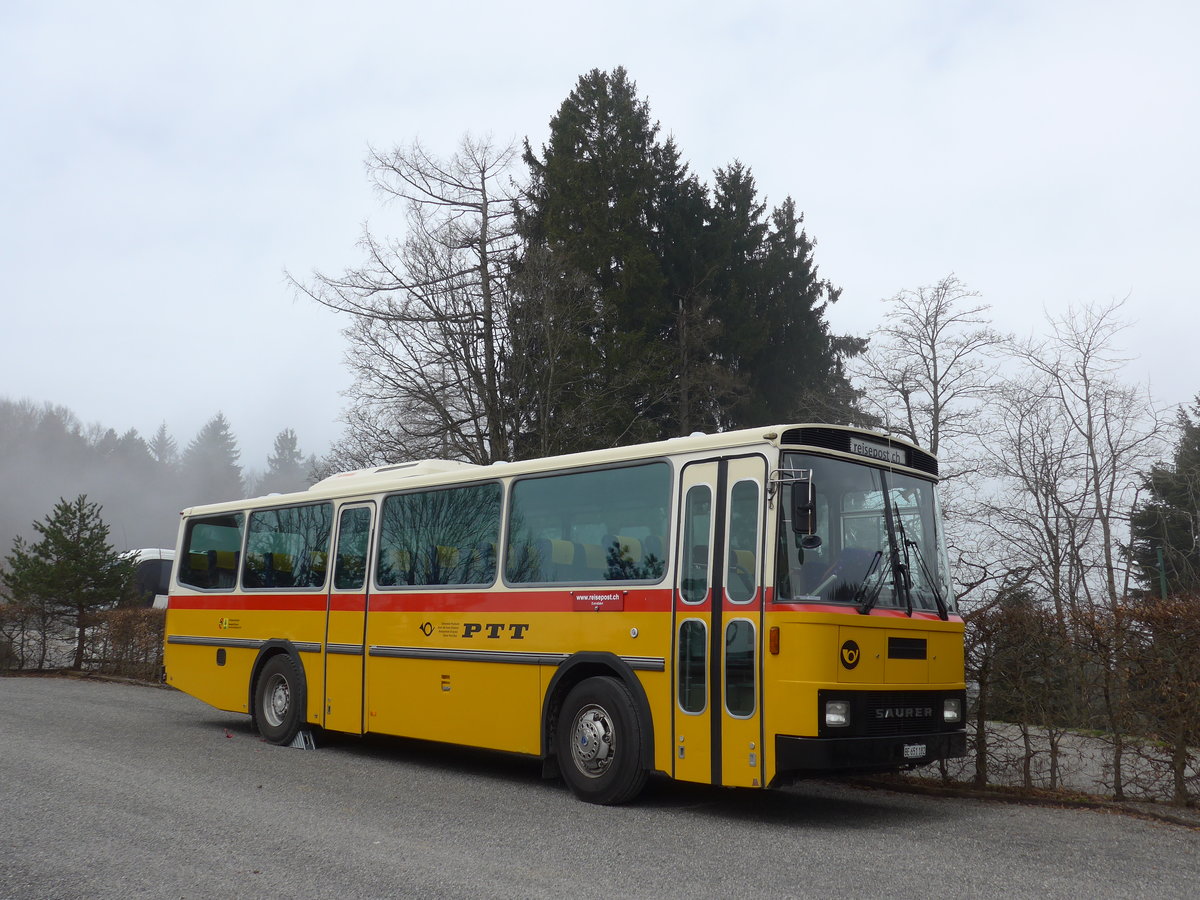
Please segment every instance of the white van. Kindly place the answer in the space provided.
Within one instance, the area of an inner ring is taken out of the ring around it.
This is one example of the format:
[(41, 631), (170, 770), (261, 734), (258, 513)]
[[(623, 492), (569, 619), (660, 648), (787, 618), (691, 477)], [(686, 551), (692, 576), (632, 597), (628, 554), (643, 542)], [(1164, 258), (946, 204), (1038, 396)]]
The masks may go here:
[(135, 559), (136, 565), (135, 581), (139, 594), (143, 599), (143, 606), (163, 609), (167, 607), (168, 594), (175, 554), (173, 549), (152, 548), (131, 550), (124, 555)]

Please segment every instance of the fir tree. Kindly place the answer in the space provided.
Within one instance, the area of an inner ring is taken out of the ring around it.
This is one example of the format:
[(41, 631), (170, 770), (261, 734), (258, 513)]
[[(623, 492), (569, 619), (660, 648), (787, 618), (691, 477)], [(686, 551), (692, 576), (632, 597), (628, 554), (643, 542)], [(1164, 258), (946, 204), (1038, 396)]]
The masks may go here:
[[(1190, 411), (1183, 408), (1178, 414), (1179, 437), (1170, 463), (1155, 466), (1145, 475), (1143, 487), (1145, 499), (1136, 505), (1131, 520), (1131, 554), (1141, 583), (1148, 593), (1158, 594), (1164, 575), (1168, 596), (1184, 593), (1200, 595), (1200, 395), (1196, 396)], [(1159, 552), (1161, 548), (1164, 571), (1160, 571)]]
[[(714, 196), (688, 171), (672, 138), (659, 140), (659, 126), (623, 68), (610, 73), (594, 70), (581, 78), (550, 123), (550, 138), (539, 157), (526, 145), (525, 160), (532, 172), (527, 206), (518, 218), (527, 262), (559, 269), (562, 279), (540, 278), (550, 292), (523, 292), (525, 302), (543, 318), (561, 284), (580, 276), (590, 284), (592, 317), (584, 320), (583, 341), (552, 361), (570, 387), (552, 413), (559, 421), (586, 422), (591, 430), (574, 432), (565, 450), (628, 443), (693, 431), (749, 426), (806, 418), (856, 422), (855, 394), (843, 369), (844, 361), (864, 347), (862, 340), (831, 335), (824, 315), (839, 291), (818, 275), (802, 218), (790, 198), (768, 215), (749, 169), (738, 162), (717, 172)], [(569, 433), (545, 419), (532, 422), (532, 432)]]
[[(91, 625), (92, 614), (100, 609), (133, 600), (134, 562), (118, 554), (108, 541), (109, 528), (102, 519), (100, 505), (88, 502), (85, 494), (72, 501), (61, 499), (44, 521), (32, 523), (40, 539), (31, 545), (19, 537), (14, 540), (12, 551), (6, 560), (6, 569), (0, 577), (12, 602), (34, 612), (34, 618), (46, 623), (56, 622), (75, 632), (74, 669), (81, 669), (84, 662), (87, 635)], [(45, 663), (46, 653), (44, 642), (39, 667)]]
[(238, 461), (239, 452), (228, 422), (222, 413), (217, 413), (200, 431), (184, 452), (181, 462), (181, 473), (189, 503), (215, 502), (240, 498), (244, 493), (244, 486)]
[(275, 438), (273, 454), (268, 457), (268, 468), (258, 487), (259, 493), (283, 493), (304, 490), (308, 485), (308, 474), (310, 470), (298, 448), (298, 439), (295, 431), (289, 428), (282, 431)]
[(179, 463), (179, 454), (176, 441), (168, 433), (166, 423), (163, 422), (155, 433), (148, 445), (149, 452), (157, 465), (163, 469), (169, 470)]
[(658, 198), (683, 177), (673, 145), (657, 142), (658, 125), (650, 120), (648, 104), (636, 97), (636, 87), (621, 67), (611, 74), (595, 70), (582, 77), (550, 123), (550, 139), (539, 159), (527, 145), (525, 159), (531, 170), (530, 206), (520, 220), (528, 254), (544, 247), (562, 272), (582, 274), (592, 286), (594, 312), (579, 357), (558, 361), (569, 370), (573, 391), (557, 412), (565, 418), (578, 418), (574, 410), (588, 410), (590, 433), (581, 435), (578, 449), (631, 442), (660, 436), (654, 410), (671, 394), (671, 353), (664, 341), (671, 333), (674, 315), (662, 262), (655, 250), (663, 245)]

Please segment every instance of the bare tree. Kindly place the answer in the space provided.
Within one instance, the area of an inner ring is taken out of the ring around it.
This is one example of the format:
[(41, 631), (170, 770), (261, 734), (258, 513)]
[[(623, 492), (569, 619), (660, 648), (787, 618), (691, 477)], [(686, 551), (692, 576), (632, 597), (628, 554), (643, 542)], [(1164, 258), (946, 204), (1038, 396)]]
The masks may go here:
[(889, 305), (883, 325), (873, 331), (867, 351), (852, 362), (854, 374), (864, 390), (866, 410), (879, 418), (884, 428), (937, 454), (944, 443), (974, 438), (981, 401), (995, 377), (995, 352), (1005, 338), (992, 328), (986, 314), (991, 307), (976, 301), (980, 294), (969, 290), (953, 273), (934, 284), (900, 292), (884, 302)]
[(900, 292), (884, 301), (887, 307), (883, 324), (872, 332), (866, 352), (849, 361), (856, 386), (862, 391), (862, 408), (886, 430), (942, 456), (943, 497), (948, 543), (954, 562), (960, 599), (994, 584), (1002, 575), (980, 550), (990, 536), (976, 527), (977, 514), (971, 510), (983, 490), (978, 481), (983, 401), (997, 378), (997, 358), (1005, 337), (992, 328), (987, 314), (990, 307), (978, 301), (979, 296), (951, 273), (934, 284)]
[(1049, 319), (1051, 335), (1013, 345), (1013, 358), (1031, 374), (1030, 390), (1045, 403), (1050, 416), (1060, 422), (1065, 435), (1061, 450), (1077, 460), (1075, 488), (1087, 497), (1085, 506), (1079, 510), (1081, 538), (1076, 545), (1088, 577), (1079, 585), (1090, 601), (1097, 591), (1114, 610), (1128, 587), (1130, 573), (1118, 549), (1128, 542), (1128, 525), (1142, 472), (1159, 453), (1164, 422), (1146, 388), (1122, 383), (1119, 376), (1126, 361), (1114, 342), (1126, 325), (1118, 319), (1122, 302), (1101, 306), (1089, 305)]
[(327, 306), (350, 315), (348, 360), (355, 375), (347, 421), (351, 427), (340, 451), (361, 465), (424, 456), (450, 456), (481, 464), (511, 457), (515, 428), (502, 392), (511, 300), (509, 270), (517, 245), (513, 214), (520, 191), (510, 175), (517, 147), (465, 136), (450, 159), (438, 159), (417, 142), (388, 152), (372, 151), (366, 163), (374, 185), (385, 198), (405, 204), (408, 230), (402, 243), (378, 238), (365, 228), (360, 244), (368, 260), (336, 277), (315, 273), (309, 286), (291, 279), (299, 291)]
[(973, 509), (978, 523), (994, 537), (990, 544), (1000, 555), (993, 567), (1007, 582), (1020, 584), (1053, 605), (1058, 629), (1064, 632), (1084, 580), (1083, 547), (1092, 544), (1087, 506), (1085, 455), (1055, 407), (1047, 401), (1047, 390), (1040, 380), (1011, 379), (998, 387), (992, 401), (993, 418), (989, 430), (989, 465), (984, 469), (992, 487)]
[(1114, 790), (1122, 794), (1122, 735), (1129, 724), (1123, 667), (1125, 631), (1121, 626), (1121, 604), (1129, 581), (1128, 566), (1119, 549), (1128, 539), (1128, 524), (1139, 481), (1138, 475), (1157, 451), (1162, 421), (1145, 389), (1120, 381), (1122, 359), (1114, 342), (1124, 326), (1117, 318), (1120, 303), (1069, 310), (1064, 316), (1049, 318), (1050, 335), (1010, 344), (1011, 361), (1019, 368), (992, 397), (993, 430), (986, 445), (994, 485), (982, 507), (982, 521), (1008, 549), (1004, 563), (1011, 579), (1021, 578), (1036, 600), (1053, 605), (1055, 626), (1074, 650), (1072, 659), (1063, 659), (1061, 688), (1077, 705), (1076, 719), (1085, 717), (1084, 706), (1094, 698), (1113, 740)]

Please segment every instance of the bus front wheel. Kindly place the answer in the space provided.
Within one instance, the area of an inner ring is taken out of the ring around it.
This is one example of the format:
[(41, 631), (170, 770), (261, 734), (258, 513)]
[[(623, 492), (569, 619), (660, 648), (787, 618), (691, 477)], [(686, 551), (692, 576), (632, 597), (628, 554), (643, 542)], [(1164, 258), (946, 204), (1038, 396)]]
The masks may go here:
[(304, 692), (303, 675), (294, 659), (285, 652), (272, 657), (264, 664), (256, 683), (254, 705), (254, 721), (261, 735), (267, 740), (278, 745), (290, 744), (303, 723), (304, 709)]
[(575, 795), (585, 801), (600, 804), (619, 804), (629, 801), (641, 791), (647, 776), (641, 757), (642, 729), (632, 696), (624, 683), (613, 677), (590, 677), (572, 688), (565, 700), (556, 737), (556, 747), (561, 773)]

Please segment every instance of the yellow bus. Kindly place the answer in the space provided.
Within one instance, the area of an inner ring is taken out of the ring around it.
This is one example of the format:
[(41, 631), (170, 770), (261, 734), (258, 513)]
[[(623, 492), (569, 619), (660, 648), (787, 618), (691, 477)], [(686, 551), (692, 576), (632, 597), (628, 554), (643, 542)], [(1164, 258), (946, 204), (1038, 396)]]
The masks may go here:
[(249, 713), (261, 735), (279, 745), (307, 740), (315, 729), (400, 736), (537, 756), (584, 801), (618, 804), (637, 796), (650, 772), (689, 782), (745, 788), (777, 787), (805, 775), (896, 770), (965, 754), (963, 626), (954, 604), (938, 503), (936, 459), (911, 444), (852, 428), (787, 424), (487, 467), (446, 461), (410, 462), (335, 475), (302, 492), (197, 507), (183, 511), (167, 615), (164, 661), (167, 683), (223, 710)]

